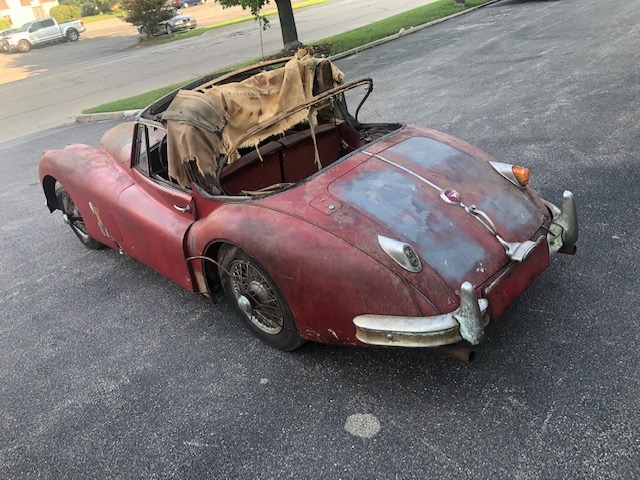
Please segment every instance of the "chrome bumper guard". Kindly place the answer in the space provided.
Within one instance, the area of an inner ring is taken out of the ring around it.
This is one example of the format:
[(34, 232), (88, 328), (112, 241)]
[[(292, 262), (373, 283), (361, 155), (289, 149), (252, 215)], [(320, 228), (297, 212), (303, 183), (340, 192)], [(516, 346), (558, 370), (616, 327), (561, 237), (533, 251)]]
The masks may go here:
[(488, 310), (488, 301), (482, 298), (478, 299), (470, 282), (464, 282), (461, 287), (460, 304), (459, 308), (452, 312), (433, 316), (417, 317), (373, 315), (358, 315), (353, 321), (356, 327), (356, 338), (365, 344), (384, 346), (419, 347), (433, 347), (452, 344), (464, 340), (474, 345), (480, 344), (484, 336), (484, 327), (489, 322)]
[(576, 250), (576, 244), (578, 237), (578, 224), (577, 211), (574, 197), (571, 191), (564, 191), (561, 209), (544, 199), (540, 199), (550, 211), (553, 217), (547, 236), (547, 240), (549, 245), (549, 251), (552, 255), (557, 252), (573, 254)]

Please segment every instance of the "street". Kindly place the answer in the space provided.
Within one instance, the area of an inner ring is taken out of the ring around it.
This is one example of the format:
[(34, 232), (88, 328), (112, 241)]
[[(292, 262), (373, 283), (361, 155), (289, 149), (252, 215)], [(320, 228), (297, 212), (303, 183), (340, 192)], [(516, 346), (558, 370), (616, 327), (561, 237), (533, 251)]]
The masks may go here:
[[(0, 230), (2, 238), (0, 281), (0, 477), (4, 479), (43, 478), (79, 478), (282, 479), (569, 478), (628, 479), (640, 477), (640, 386), (637, 318), (640, 307), (640, 212), (636, 180), (640, 145), (640, 0), (505, 0), (336, 62), (350, 80), (370, 75), (375, 90), (360, 113), (360, 120), (415, 123), (450, 133), (482, 148), (500, 161), (525, 165), (532, 170), (531, 186), (545, 198), (558, 203), (565, 188), (575, 193), (581, 224), (576, 256), (561, 255), (489, 329), (475, 361), (468, 366), (424, 349), (354, 349), (309, 343), (291, 354), (270, 349), (249, 334), (226, 301), (218, 304), (186, 291), (132, 259), (111, 250), (85, 250), (57, 212), (49, 214), (36, 176), (40, 152), (74, 143), (96, 144), (113, 122), (58, 126), (0, 143)], [(95, 83), (109, 95), (114, 91), (90, 76), (82, 83)], [(183, 75), (196, 75), (184, 55)], [(4, 102), (13, 90), (0, 86)]]
[[(275, 15), (270, 21), (271, 27), (262, 34), (256, 22), (247, 22), (209, 31), (203, 35), (143, 48), (133, 48), (138, 44), (139, 35), (93, 37), (82, 35), (79, 41), (37, 48), (26, 54), (0, 55), (0, 78), (19, 78), (8, 83), (0, 80), (0, 97), (3, 101), (0, 113), (0, 142), (16, 138), (64, 123), (71, 123), (81, 111), (109, 102), (141, 94), (155, 89), (186, 82), (194, 78), (244, 62), (259, 59), (263, 50), (266, 55), (282, 50), (282, 41), (278, 19)], [(405, 0), (390, 4), (385, 0), (329, 0), (329, 1), (294, 11), (300, 40), (308, 43), (364, 25), (434, 0)], [(186, 8), (198, 18), (198, 13), (216, 6), (210, 3)], [(94, 24), (88, 24), (90, 32)]]

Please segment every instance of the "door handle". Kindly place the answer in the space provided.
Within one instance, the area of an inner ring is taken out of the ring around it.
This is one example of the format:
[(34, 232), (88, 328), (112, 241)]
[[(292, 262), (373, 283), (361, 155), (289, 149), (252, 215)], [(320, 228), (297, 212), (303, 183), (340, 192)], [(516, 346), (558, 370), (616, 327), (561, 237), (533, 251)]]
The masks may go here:
[(184, 207), (180, 207), (177, 205), (173, 205), (176, 210), (183, 213), (189, 213), (191, 212), (191, 208), (189, 204), (188, 204)]

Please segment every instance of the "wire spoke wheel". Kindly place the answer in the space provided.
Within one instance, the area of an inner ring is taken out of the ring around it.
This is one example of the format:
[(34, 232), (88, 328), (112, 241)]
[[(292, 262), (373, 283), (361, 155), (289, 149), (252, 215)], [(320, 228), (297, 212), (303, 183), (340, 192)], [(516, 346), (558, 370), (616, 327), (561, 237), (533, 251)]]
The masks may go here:
[(274, 281), (264, 268), (251, 256), (239, 248), (231, 245), (225, 245), (220, 250), (218, 256), (218, 272), (225, 293), (234, 308), (241, 316), (245, 324), (254, 335), (271, 347), (286, 351), (294, 350), (306, 342), (300, 336), (293, 315), (285, 298)]
[(254, 325), (268, 334), (275, 335), (282, 330), (284, 322), (284, 313), (272, 287), (260, 272), (251, 264), (242, 260), (236, 260), (231, 263), (229, 270), (233, 289), (237, 300), (243, 310)]
[(60, 198), (62, 204), (61, 209), (71, 227), (75, 231), (89, 238), (89, 235), (85, 223), (75, 204), (66, 191), (61, 193)]

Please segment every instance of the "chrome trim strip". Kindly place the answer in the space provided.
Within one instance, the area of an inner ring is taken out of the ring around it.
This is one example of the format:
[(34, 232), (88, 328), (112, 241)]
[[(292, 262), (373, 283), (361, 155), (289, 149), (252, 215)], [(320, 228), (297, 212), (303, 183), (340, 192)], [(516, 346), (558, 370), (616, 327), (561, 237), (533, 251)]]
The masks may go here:
[(442, 194), (445, 192), (445, 189), (440, 188), (440, 187), (428, 180), (416, 173), (384, 157), (379, 154), (372, 154), (372, 156), (377, 158), (382, 161), (391, 165), (415, 177), (437, 190)]

